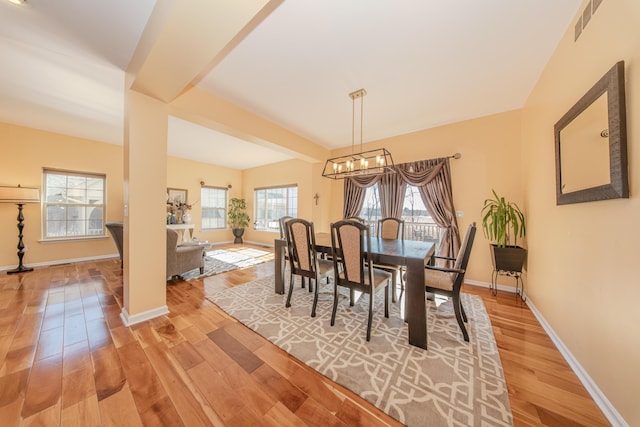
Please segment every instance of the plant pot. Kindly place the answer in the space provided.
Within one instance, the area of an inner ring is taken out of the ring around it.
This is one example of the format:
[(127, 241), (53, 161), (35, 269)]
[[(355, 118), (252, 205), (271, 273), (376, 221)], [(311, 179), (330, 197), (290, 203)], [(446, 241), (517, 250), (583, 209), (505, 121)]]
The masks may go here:
[(499, 247), (495, 244), (491, 244), (492, 261), (496, 271), (514, 272), (521, 273), (526, 256), (526, 249), (519, 246), (513, 246)]
[(235, 237), (234, 242), (235, 243), (243, 243), (243, 241), (242, 236), (244, 232), (244, 228), (232, 228), (232, 232)]

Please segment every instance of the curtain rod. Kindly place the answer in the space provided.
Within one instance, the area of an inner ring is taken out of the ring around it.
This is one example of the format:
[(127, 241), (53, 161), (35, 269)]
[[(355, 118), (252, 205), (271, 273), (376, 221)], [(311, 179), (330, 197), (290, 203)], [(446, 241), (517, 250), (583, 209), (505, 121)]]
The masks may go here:
[(460, 159), (462, 157), (461, 153), (455, 153), (454, 155), (448, 156), (445, 158), (449, 158)]

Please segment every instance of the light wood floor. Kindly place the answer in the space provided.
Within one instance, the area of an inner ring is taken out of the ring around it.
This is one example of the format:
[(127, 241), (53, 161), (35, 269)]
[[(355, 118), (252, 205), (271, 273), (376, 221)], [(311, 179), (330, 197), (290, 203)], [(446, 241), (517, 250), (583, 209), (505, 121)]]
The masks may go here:
[[(127, 328), (121, 324), (122, 280), (119, 260), (106, 260), (37, 269), (33, 272), (17, 275), (0, 274), (0, 426), (36, 425), (53, 426), (149, 425), (178, 426), (222, 425), (233, 426), (285, 425), (300, 426), (394, 426), (399, 424), (347, 390), (326, 379), (229, 317), (203, 297), (210, 290), (238, 285), (273, 273), (273, 262), (189, 282), (175, 281), (167, 285), (167, 303), (170, 315)], [(467, 286), (464, 290), (482, 296), (490, 317), (505, 372), (514, 419), (517, 426), (597, 426), (609, 424), (526, 306), (509, 293), (494, 297), (484, 288)]]

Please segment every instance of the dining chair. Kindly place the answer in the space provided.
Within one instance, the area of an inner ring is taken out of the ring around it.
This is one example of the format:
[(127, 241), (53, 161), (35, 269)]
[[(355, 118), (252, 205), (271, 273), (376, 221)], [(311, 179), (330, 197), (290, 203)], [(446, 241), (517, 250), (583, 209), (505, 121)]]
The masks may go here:
[(444, 295), (452, 299), (452, 302), (456, 319), (461, 330), (465, 341), (469, 342), (469, 336), (466, 328), (464, 324), (468, 321), (460, 297), (460, 293), (476, 231), (476, 224), (474, 222), (469, 225), (457, 255), (455, 258), (439, 256), (432, 256), (436, 259), (442, 259), (450, 263), (454, 263), (452, 268), (433, 265), (427, 265), (425, 268), (425, 291), (435, 294)]
[[(404, 240), (404, 220), (392, 217), (388, 217), (378, 220), (377, 234), (381, 239), (400, 240)], [(373, 266), (392, 273), (392, 302), (396, 303), (397, 299), (396, 293), (397, 283), (397, 277), (400, 276), (401, 292), (404, 291), (403, 266), (388, 264), (381, 264), (377, 263)]]
[(351, 217), (344, 218), (347, 220), (350, 220), (359, 222), (363, 224), (365, 224), (366, 223), (364, 219), (360, 217), (355, 216), (351, 216)]
[(384, 286), (385, 300), (385, 317), (389, 318), (389, 282), (391, 278), (391, 273), (373, 267), (372, 258), (370, 251), (371, 241), (369, 227), (356, 221), (342, 220), (331, 224), (331, 234), (334, 280), (334, 298), (331, 322), (332, 327), (335, 323), (338, 302), (339, 286), (350, 289), (351, 301), (353, 306), (353, 294), (355, 290), (369, 295), (369, 309), (366, 340), (370, 341), (373, 310), (374, 304), (374, 297), (379, 288)]
[(332, 262), (319, 258), (316, 249), (315, 232), (313, 223), (302, 219), (297, 218), (286, 221), (285, 234), (289, 251), (290, 275), (290, 284), (285, 307), (291, 307), (291, 299), (294, 286), (294, 275), (300, 276), (303, 283), (305, 278), (309, 278), (309, 292), (314, 291), (314, 298), (311, 313), (311, 317), (315, 317), (320, 281), (324, 279), (328, 282), (334, 266)]

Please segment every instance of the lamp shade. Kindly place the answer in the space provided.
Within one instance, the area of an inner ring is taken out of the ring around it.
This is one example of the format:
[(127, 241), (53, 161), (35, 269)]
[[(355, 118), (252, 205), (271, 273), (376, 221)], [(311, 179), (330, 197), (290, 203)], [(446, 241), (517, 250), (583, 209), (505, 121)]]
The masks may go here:
[(37, 203), (40, 201), (39, 194), (39, 189), (30, 187), (21, 187), (19, 184), (17, 187), (11, 186), (0, 186), (0, 203), (12, 203), (16, 204)]

